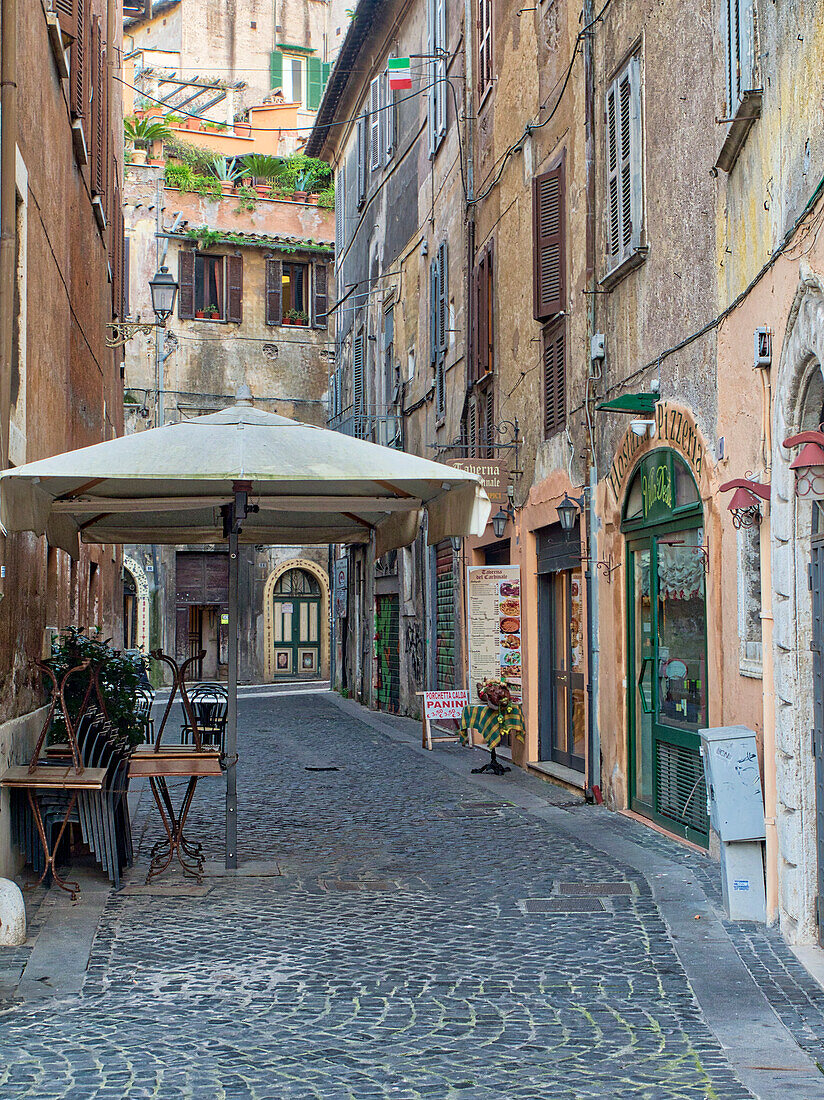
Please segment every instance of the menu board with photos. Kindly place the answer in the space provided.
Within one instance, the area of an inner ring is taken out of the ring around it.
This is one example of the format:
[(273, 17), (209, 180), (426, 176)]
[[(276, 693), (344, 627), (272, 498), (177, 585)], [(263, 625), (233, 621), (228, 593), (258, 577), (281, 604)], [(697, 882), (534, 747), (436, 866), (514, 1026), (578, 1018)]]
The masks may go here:
[(510, 686), (513, 700), (520, 702), (522, 697), (521, 638), (521, 597), (520, 570), (518, 566), (479, 566), (467, 568), (469, 663), (471, 694), (475, 696), (476, 684), (488, 679), (505, 679)]

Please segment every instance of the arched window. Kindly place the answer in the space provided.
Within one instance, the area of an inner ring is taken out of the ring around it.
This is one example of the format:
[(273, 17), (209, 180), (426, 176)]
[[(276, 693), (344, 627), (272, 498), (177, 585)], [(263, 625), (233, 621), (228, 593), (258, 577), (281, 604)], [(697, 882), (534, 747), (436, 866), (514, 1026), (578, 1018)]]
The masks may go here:
[(674, 451), (667, 449), (658, 449), (645, 456), (638, 464), (627, 493), (624, 511), (624, 524), (634, 527), (663, 523), (692, 512), (700, 506), (700, 498), (695, 481), (687, 465)]
[(320, 587), (318, 581), (307, 572), (300, 569), (290, 569), (277, 580), (274, 590), (276, 595), (298, 596), (302, 595), (313, 596), (320, 595)]

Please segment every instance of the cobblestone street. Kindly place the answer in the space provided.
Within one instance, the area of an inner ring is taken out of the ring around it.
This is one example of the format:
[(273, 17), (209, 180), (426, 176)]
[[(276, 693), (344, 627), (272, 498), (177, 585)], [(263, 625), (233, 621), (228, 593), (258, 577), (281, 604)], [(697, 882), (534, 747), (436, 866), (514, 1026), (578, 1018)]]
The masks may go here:
[[(515, 771), (501, 779), (469, 777), (477, 755), (450, 745), (425, 755), (415, 746), (413, 724), (356, 717), (354, 707), (322, 694), (283, 696), (244, 697), (240, 706), (240, 862), (256, 861), (259, 875), (208, 876), (201, 889), (173, 875), (144, 888), (147, 853), (158, 836), (158, 823), (144, 789), (135, 824), (141, 856), (124, 889), (107, 897), (81, 993), (10, 994), (0, 1005), (0, 1098), (299, 1098), (303, 1100), (569, 1098), (822, 1097), (824, 1080), (813, 1063), (822, 1059), (824, 994), (772, 932), (721, 925), (718, 919), (717, 865), (615, 814), (582, 805), (569, 793)], [(680, 955), (690, 953), (666, 922), (650, 880), (655, 876), (686, 893), (685, 927), (700, 915), (709, 938), (692, 952), (712, 972), (732, 960), (746, 981), (727, 1005), (699, 1004)], [(200, 785), (189, 830), (215, 862), (222, 860), (223, 784)], [(737, 1003), (756, 1052), (734, 1051), (718, 1039), (711, 1017), (734, 1023)], [(640, 854), (649, 875), (598, 848), (602, 833)], [(753, 1020), (746, 1006), (761, 995), (753, 980), (784, 999)], [(33, 940), (56, 901), (50, 891), (32, 921)], [(774, 1060), (791, 1046), (796, 1055), (785, 1064)]]

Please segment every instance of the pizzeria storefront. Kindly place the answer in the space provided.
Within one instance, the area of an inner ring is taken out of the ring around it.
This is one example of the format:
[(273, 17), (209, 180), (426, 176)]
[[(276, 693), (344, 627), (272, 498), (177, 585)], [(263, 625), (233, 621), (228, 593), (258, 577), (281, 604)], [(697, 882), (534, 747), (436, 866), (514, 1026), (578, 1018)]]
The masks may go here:
[[(720, 722), (723, 712), (719, 660), (722, 649), (722, 620), (734, 629), (734, 618), (721, 616), (721, 555), (734, 553), (734, 545), (722, 544), (718, 507), (714, 503), (715, 482), (704, 437), (689, 410), (662, 400), (651, 415), (655, 429), (639, 437), (629, 427), (617, 445), (595, 507), (602, 522), (597, 548), (599, 567), (599, 643), (598, 705), (603, 793), (609, 804), (640, 816), (705, 848), (710, 842), (699, 730)], [(735, 708), (735, 691), (726, 694)]]

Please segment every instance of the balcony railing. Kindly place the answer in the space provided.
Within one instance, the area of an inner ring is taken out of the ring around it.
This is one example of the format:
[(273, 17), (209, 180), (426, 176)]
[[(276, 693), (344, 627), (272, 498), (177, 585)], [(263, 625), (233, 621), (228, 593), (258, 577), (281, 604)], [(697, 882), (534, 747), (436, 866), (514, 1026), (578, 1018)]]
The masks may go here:
[(402, 420), (400, 414), (388, 411), (387, 407), (377, 406), (359, 407), (351, 406), (329, 420), (329, 427), (344, 434), (376, 443), (385, 446), (402, 449)]

